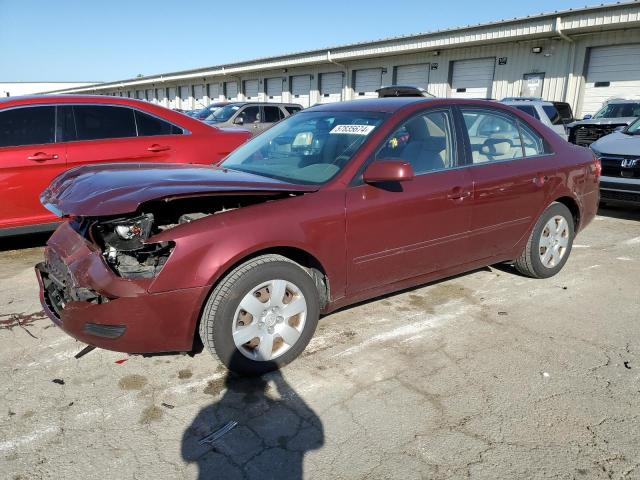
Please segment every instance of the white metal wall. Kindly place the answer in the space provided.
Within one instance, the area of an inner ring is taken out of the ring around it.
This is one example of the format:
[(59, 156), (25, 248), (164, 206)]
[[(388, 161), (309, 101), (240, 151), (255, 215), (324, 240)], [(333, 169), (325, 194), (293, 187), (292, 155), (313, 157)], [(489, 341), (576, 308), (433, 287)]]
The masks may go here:
[[(427, 90), (436, 96), (445, 97), (452, 95), (451, 72), (453, 62), (487, 58), (496, 59), (491, 86), (491, 97), (497, 99), (521, 94), (524, 74), (544, 73), (542, 96), (549, 100), (566, 100), (571, 104), (577, 117), (582, 114), (582, 104), (588, 88), (586, 79), (589, 68), (589, 53), (602, 46), (640, 44), (640, 28), (617, 31), (591, 33), (573, 37), (571, 42), (558, 37), (544, 39), (495, 43), (487, 42), (481, 45), (439, 50), (437, 55), (432, 51), (419, 51), (395, 55), (382, 55), (372, 58), (349, 61), (344, 68), (318, 58), (316, 64), (293, 66), (288, 67), (288, 81), (282, 83), (281, 100), (296, 102), (293, 84), (299, 76), (309, 76), (309, 105), (357, 98), (354, 88), (360, 70), (380, 71), (381, 83), (386, 86), (393, 83), (395, 73), (400, 72), (402, 67), (429, 64)], [(208, 85), (208, 102), (216, 101), (223, 97), (223, 84), (236, 86), (235, 94), (230, 98), (237, 99), (237, 81), (231, 81), (228, 76), (216, 76), (198, 80)], [(271, 68), (237, 76), (241, 80), (262, 80), (263, 84), (260, 89), (259, 100), (268, 101), (266, 80), (278, 78), (282, 82), (282, 69)], [(176, 108), (176, 88), (185, 84), (165, 82), (159, 85), (167, 89), (167, 106)], [(131, 86), (108, 93), (115, 94), (121, 92), (135, 98), (139, 86)], [(540, 53), (532, 53), (534, 47), (542, 48)], [(371, 92), (373, 85), (365, 89)]]

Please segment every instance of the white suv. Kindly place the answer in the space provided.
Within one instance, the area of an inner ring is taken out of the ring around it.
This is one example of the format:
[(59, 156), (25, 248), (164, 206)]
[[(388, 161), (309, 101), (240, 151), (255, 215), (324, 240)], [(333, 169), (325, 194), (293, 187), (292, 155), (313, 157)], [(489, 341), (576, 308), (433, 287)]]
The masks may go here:
[(564, 102), (550, 101), (545, 101), (540, 98), (534, 97), (508, 97), (501, 100), (501, 103), (514, 107), (532, 116), (551, 128), (563, 138), (567, 141), (568, 137), (567, 125), (574, 121), (573, 113), (569, 104)]

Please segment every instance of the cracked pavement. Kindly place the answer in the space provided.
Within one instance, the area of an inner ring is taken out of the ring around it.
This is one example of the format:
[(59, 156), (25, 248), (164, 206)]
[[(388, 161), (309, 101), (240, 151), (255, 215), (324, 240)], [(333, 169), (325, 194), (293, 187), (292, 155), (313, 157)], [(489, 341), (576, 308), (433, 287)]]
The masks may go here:
[[(589, 228), (577, 238), (569, 262), (557, 277), (537, 281), (518, 276), (509, 267), (495, 266), (344, 309), (322, 319), (307, 352), (284, 370), (251, 380), (232, 378), (208, 353), (146, 357), (96, 350), (78, 360), (72, 357), (84, 346), (68, 337), (41, 315), (32, 266), (41, 259), (43, 236), (4, 241), (0, 248), (0, 470), (7, 479), (113, 478), (124, 479), (260, 478), (359, 479), (495, 479), (499, 478), (640, 479), (640, 209), (605, 208)], [(198, 441), (232, 421), (238, 424), (211, 446)]]

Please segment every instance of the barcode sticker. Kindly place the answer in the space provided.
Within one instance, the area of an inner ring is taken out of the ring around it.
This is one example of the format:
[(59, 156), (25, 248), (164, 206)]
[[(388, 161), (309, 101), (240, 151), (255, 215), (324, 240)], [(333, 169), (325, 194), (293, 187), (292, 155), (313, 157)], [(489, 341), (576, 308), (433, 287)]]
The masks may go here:
[(343, 134), (368, 135), (376, 126), (368, 125), (337, 125), (328, 133), (333, 134)]

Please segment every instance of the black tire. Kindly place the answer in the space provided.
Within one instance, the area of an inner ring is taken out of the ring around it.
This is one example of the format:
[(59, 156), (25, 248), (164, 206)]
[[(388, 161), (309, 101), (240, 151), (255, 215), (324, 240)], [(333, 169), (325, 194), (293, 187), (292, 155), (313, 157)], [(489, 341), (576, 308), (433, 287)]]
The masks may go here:
[[(218, 283), (210, 294), (203, 311), (200, 321), (199, 334), (204, 346), (230, 370), (241, 375), (259, 375), (279, 368), (289, 363), (301, 354), (314, 334), (319, 317), (319, 296), (313, 278), (302, 266), (281, 255), (269, 254), (254, 258), (235, 268)], [(241, 300), (251, 289), (262, 283), (274, 279), (283, 279), (296, 284), (304, 296), (307, 304), (307, 312), (304, 327), (298, 340), (282, 355), (270, 361), (258, 361), (250, 359), (240, 352), (233, 341), (232, 328), (235, 313)]]
[[(558, 273), (564, 266), (568, 259), (571, 252), (575, 231), (574, 219), (571, 213), (567, 207), (560, 203), (553, 203), (545, 210), (536, 223), (522, 252), (514, 264), (517, 271), (526, 276), (539, 279), (552, 277)], [(565, 252), (560, 262), (552, 268), (545, 266), (540, 258), (540, 239), (543, 230), (548, 221), (558, 215), (564, 217), (569, 226), (569, 233), (568, 244)]]

